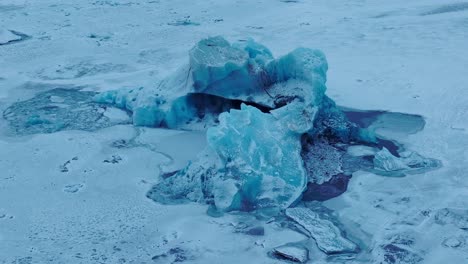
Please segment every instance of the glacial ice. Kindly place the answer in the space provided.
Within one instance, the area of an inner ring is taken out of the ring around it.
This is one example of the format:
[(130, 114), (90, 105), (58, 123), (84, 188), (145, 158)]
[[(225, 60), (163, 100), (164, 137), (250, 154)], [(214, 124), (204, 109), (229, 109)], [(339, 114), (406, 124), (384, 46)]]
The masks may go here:
[[(95, 101), (114, 105), (132, 112), (134, 125), (161, 127), (175, 129), (207, 129), (207, 149), (181, 170), (170, 175), (152, 187), (147, 196), (155, 201), (163, 203), (177, 203), (187, 201), (204, 202), (211, 205), (209, 212), (215, 214), (230, 211), (255, 211), (263, 215), (273, 215), (299, 201), (308, 185), (313, 186), (312, 190), (322, 190), (319, 185), (325, 185), (324, 195), (307, 193), (309, 199), (330, 199), (346, 190), (350, 166), (345, 163), (343, 158), (346, 153), (346, 146), (356, 143), (378, 145), (379, 140), (374, 133), (357, 124), (350, 121), (345, 113), (337, 107), (334, 101), (325, 95), (328, 64), (322, 51), (305, 48), (298, 48), (280, 58), (274, 59), (272, 53), (264, 46), (250, 39), (242, 42), (232, 44), (220, 36), (201, 40), (190, 50), (188, 64), (160, 82), (157, 86), (104, 92), (94, 97)], [(403, 160), (382, 151), (377, 153), (374, 162), (377, 171), (390, 171), (404, 169), (409, 172), (414, 167), (425, 166), (428, 160), (411, 155)], [(335, 189), (334, 183), (341, 185)]]

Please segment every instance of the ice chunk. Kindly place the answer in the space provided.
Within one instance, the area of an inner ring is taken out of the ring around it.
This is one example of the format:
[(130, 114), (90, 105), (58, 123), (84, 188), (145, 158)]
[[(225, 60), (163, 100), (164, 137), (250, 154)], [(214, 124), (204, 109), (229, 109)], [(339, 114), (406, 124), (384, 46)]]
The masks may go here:
[(376, 153), (375, 157), (374, 158), (374, 165), (376, 169), (378, 169), (389, 172), (394, 171), (403, 170), (408, 168), (401, 158), (400, 160), (398, 157), (397, 157), (391, 154), (386, 148), (382, 148), (382, 150)]
[(377, 172), (381, 172), (385, 175), (398, 176), (402, 176), (406, 173), (415, 173), (437, 168), (441, 166), (440, 161), (434, 159), (426, 158), (414, 152), (406, 151), (399, 153), (401, 157), (397, 157), (392, 154), (385, 147), (375, 154), (373, 162), (374, 162), (374, 166)]
[(215, 180), (215, 186), (231, 186), (230, 189), (236, 188), (237, 192), (223, 192), (223, 201), (227, 198), (227, 203), (218, 201), (215, 194), (215, 203), (218, 208), (223, 210), (230, 209), (244, 210), (268, 207), (286, 208), (299, 198), (304, 190), (307, 182), (307, 177), (302, 164), (300, 135), (311, 128), (315, 112), (311, 109), (306, 110), (302, 103), (289, 104), (287, 111), (280, 109), (272, 114), (263, 113), (255, 107), (243, 105), (241, 110), (232, 110), (228, 113), (220, 114), (220, 125), (209, 129), (207, 133), (208, 144), (216, 152), (224, 167), (222, 173)]
[(52, 89), (47, 84), (46, 88), (50, 89), (39, 93), (27, 100), (14, 103), (3, 112), (3, 116), (8, 122), (13, 132), (17, 135), (24, 135), (40, 133), (52, 133), (63, 130), (80, 130), (91, 131), (119, 124), (126, 124), (130, 122), (129, 117), (125, 111), (110, 107), (105, 107), (92, 101), (95, 92), (81, 91), (76, 87), (58, 88)]
[(390, 244), (385, 245), (381, 245), (381, 249), (379, 251), (378, 249), (377, 260), (380, 263), (392, 263), (399, 264), (410, 263), (414, 264), (422, 262), (424, 260), (418, 253), (414, 252), (406, 247), (398, 245)]
[(292, 245), (285, 245), (274, 248), (273, 253), (275, 256), (295, 262), (302, 263), (304, 263), (308, 261), (308, 251), (306, 248), (298, 246)]
[(319, 249), (327, 254), (344, 253), (353, 253), (358, 251), (359, 249), (357, 245), (344, 237), (338, 228), (330, 221), (322, 218), (315, 212), (307, 208), (296, 207), (298, 208), (289, 208), (285, 210), (286, 215), (305, 229), (316, 242)]

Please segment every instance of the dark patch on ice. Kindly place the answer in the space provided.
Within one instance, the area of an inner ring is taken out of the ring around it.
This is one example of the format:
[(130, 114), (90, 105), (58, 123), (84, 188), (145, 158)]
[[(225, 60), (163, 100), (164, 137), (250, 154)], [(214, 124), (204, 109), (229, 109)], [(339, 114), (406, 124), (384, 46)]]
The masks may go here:
[(301, 1), (297, 0), (280, 0), (280, 2), (289, 3), (298, 3)]
[(69, 170), (67, 166), (72, 162), (69, 160), (67, 161), (63, 164), (59, 166), (60, 171), (63, 172), (68, 172)]
[(402, 247), (392, 244), (389, 244), (381, 246), (384, 251), (384, 255), (383, 257), (384, 263), (393, 264), (415, 264), (420, 262), (423, 261), (423, 258), (417, 254), (406, 249)]
[(321, 184), (313, 183), (308, 182), (306, 191), (303, 194), (302, 200), (307, 201), (325, 201), (338, 196), (344, 193), (347, 189), (348, 184), (351, 177), (343, 174), (339, 174), (334, 176), (328, 181)]
[(17, 36), (21, 38), (17, 39), (11, 40), (5, 43), (0, 43), (0, 46), (15, 44), (21, 42), (31, 39), (32, 37), (24, 33), (18, 31), (12, 30), (8, 30), (8, 31)]
[(301, 245), (291, 244), (285, 244), (287, 245), (280, 246), (273, 249), (269, 254), (271, 257), (293, 263), (306, 263), (309, 259), (309, 250), (305, 247)]
[(66, 185), (63, 190), (64, 192), (73, 193), (79, 192), (84, 186), (84, 184), (68, 184), (70, 185)]
[(14, 103), (3, 112), (3, 117), (8, 123), (12, 131), (16, 135), (26, 135), (42, 133), (51, 133), (66, 130), (76, 130), (93, 131), (118, 124), (125, 124), (131, 121), (114, 121), (104, 115), (108, 106), (105, 106), (95, 103), (92, 99), (96, 93), (77, 89), (71, 89), (58, 88), (39, 93), (31, 99)]
[(443, 13), (458, 12), (463, 11), (468, 9), (468, 2), (459, 2), (461, 3), (457, 3), (442, 5), (436, 8), (426, 12), (421, 13), (422, 16), (432, 15), (443, 14)]
[(156, 255), (151, 258), (154, 263), (168, 264), (171, 263), (181, 263), (187, 261), (194, 260), (194, 257), (185, 250), (179, 247), (170, 248), (167, 252), (162, 254)]
[(112, 155), (112, 157), (108, 159), (106, 159), (102, 162), (105, 163), (116, 164), (120, 162), (121, 160), (122, 162), (122, 158), (118, 155)]

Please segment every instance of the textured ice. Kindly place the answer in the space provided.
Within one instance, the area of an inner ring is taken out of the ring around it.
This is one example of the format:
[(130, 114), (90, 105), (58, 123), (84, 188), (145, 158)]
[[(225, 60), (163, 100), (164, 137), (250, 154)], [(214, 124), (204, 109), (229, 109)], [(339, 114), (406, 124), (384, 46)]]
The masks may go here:
[(79, 87), (68, 87), (64, 88), (57, 88), (36, 94), (33, 98), (27, 100), (14, 103), (3, 112), (3, 116), (8, 122), (13, 132), (18, 135), (34, 134), (39, 133), (51, 133), (63, 130), (78, 130), (93, 131), (118, 124), (124, 124), (129, 122), (129, 117), (127, 113), (117, 108), (108, 107), (95, 103), (92, 99), (95, 93), (87, 91), (80, 91)]
[(308, 233), (316, 242), (319, 249), (328, 254), (343, 253), (353, 253), (358, 251), (359, 247), (354, 243), (344, 237), (338, 227), (330, 221), (322, 218), (315, 212), (307, 208), (295, 207), (297, 208), (289, 208), (285, 210), (286, 215), (305, 229)]
[[(223, 167), (218, 171), (219, 176), (214, 179), (215, 189), (220, 191), (219, 185), (223, 190), (229, 186), (229, 192), (215, 193), (214, 202), (218, 209), (255, 209), (269, 207), (286, 208), (299, 198), (304, 190), (307, 182), (307, 176), (302, 165), (300, 135), (311, 128), (314, 115), (313, 109), (307, 111), (302, 103), (295, 103), (273, 111), (272, 114), (263, 113), (255, 107), (243, 105), (241, 110), (232, 110), (228, 113), (220, 114), (220, 125), (209, 129), (207, 133), (208, 144), (216, 153)], [(295, 116), (299, 111), (303, 111), (301, 115)]]
[(376, 153), (373, 160), (376, 171), (380, 172), (386, 175), (397, 176), (403, 176), (407, 173), (411, 173), (420, 172), (440, 167), (441, 166), (440, 161), (434, 159), (426, 158), (414, 152), (410, 151), (406, 151), (399, 153), (400, 157), (396, 157), (385, 148), (381, 148), (383, 149)]

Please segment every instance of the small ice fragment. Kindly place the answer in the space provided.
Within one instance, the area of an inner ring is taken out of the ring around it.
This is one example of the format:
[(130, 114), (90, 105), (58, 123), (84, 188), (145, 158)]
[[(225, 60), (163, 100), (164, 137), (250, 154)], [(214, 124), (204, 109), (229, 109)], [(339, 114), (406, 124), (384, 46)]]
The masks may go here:
[(374, 158), (374, 164), (375, 168), (381, 170), (389, 172), (394, 171), (403, 170), (408, 168), (401, 159), (398, 158), (393, 155), (384, 147), (381, 151), (377, 152), (377, 153)]
[(285, 245), (274, 248), (273, 253), (275, 256), (295, 262), (302, 263), (304, 263), (308, 261), (308, 255), (309, 253), (307, 249), (303, 247), (291, 245)]

